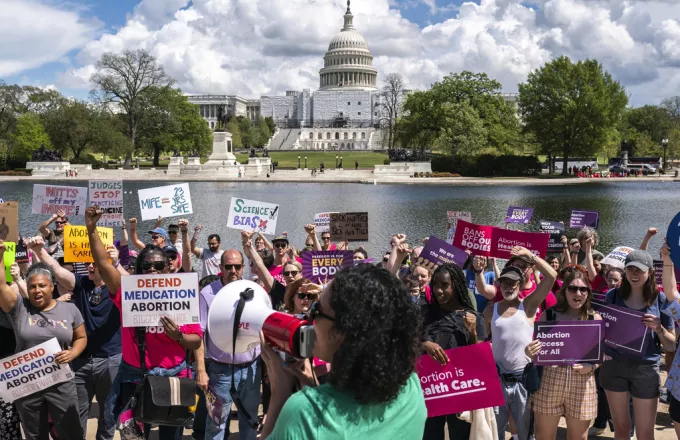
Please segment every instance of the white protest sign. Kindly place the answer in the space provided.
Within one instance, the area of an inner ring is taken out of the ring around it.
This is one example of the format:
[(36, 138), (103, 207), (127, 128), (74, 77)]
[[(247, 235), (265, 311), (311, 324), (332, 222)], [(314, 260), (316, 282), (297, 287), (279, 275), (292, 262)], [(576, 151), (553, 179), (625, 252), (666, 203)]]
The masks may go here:
[(116, 180), (111, 181), (105, 180), (89, 180), (89, 195), (90, 205), (97, 205), (102, 209), (103, 213), (98, 223), (99, 225), (108, 227), (121, 226), (124, 219), (123, 208), (123, 185), (122, 181)]
[(196, 324), (200, 323), (198, 277), (196, 273), (178, 273), (174, 274), (137, 275), (121, 277), (121, 283), (123, 327), (136, 327), (159, 326), (160, 316), (169, 316), (177, 325)]
[(33, 188), (32, 209), (32, 214), (55, 214), (59, 210), (64, 210), (66, 217), (83, 215), (86, 208), (88, 190), (84, 187), (71, 187), (63, 186), (34, 184)]
[(624, 270), (626, 257), (631, 253), (634, 249), (630, 247), (617, 247), (611, 252), (603, 259), (602, 258), (601, 263), (619, 268)]
[(0, 399), (10, 403), (16, 400), (40, 391), (57, 384), (71, 380), (74, 376), (68, 364), (57, 364), (54, 355), (62, 350), (56, 338), (53, 338), (29, 349), (0, 360)]
[(138, 191), (142, 220), (155, 220), (160, 216), (165, 217), (182, 216), (193, 213), (190, 191), (188, 182), (182, 184), (178, 184), (145, 189)]
[(268, 203), (232, 197), (229, 210), (228, 221), (227, 227), (242, 230), (261, 232), (265, 234), (275, 235), (276, 226), (279, 210), (279, 205)]
[(314, 215), (314, 223), (316, 227), (316, 231), (319, 233), (330, 232), (330, 216), (331, 212), (326, 212), (322, 213), (318, 213)]
[(448, 222), (447, 229), (447, 242), (452, 243), (455, 234), (455, 230), (458, 220), (462, 220), (471, 223), (472, 221), (472, 217), (470, 212), (454, 211), (447, 211), (447, 218)]

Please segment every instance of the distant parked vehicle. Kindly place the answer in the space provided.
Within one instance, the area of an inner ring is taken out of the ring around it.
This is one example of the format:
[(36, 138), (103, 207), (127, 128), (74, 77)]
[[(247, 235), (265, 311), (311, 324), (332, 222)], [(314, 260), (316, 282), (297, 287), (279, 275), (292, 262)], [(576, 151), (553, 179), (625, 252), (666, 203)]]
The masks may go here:
[(610, 173), (619, 174), (625, 174), (630, 172), (630, 170), (628, 168), (618, 165), (608, 168)]
[(657, 169), (653, 166), (649, 164), (630, 164), (629, 162), (628, 167), (631, 170), (638, 170), (642, 171), (642, 174), (645, 175), (655, 174), (657, 173)]

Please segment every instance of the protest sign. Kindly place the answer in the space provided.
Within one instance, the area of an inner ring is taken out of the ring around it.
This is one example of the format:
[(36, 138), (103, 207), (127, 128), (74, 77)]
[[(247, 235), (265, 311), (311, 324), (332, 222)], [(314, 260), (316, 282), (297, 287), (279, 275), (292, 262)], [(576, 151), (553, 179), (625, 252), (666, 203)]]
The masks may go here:
[(6, 275), (6, 282), (10, 283), (14, 280), (10, 273), (10, 268), (12, 264), (16, 261), (16, 242), (4, 242), (5, 247), (6, 249), (4, 253), (4, 263)]
[(541, 341), (541, 350), (534, 358), (533, 362), (537, 365), (570, 365), (584, 362), (597, 364), (602, 362), (604, 331), (604, 321), (588, 320), (584, 321), (566, 321), (536, 322), (535, 327), (535, 338)]
[(454, 236), (452, 245), (463, 250), (470, 250), (474, 255), (487, 256), (491, 256), (491, 245), (493, 238), (492, 236), (494, 227), (490, 226), (478, 225), (461, 220), (459, 220)]
[(86, 208), (87, 200), (87, 188), (81, 187), (74, 187), (33, 184), (32, 214), (56, 214), (58, 210), (63, 210), (67, 217), (83, 215)]
[(547, 234), (540, 233), (516, 231), (499, 228), (494, 228), (493, 233), (491, 247), (491, 256), (499, 258), (508, 259), (511, 257), (511, 251), (513, 247), (518, 246), (524, 247), (537, 256), (544, 258), (546, 257), (549, 239)]
[(671, 259), (676, 267), (680, 268), (680, 213), (678, 213), (671, 221), (668, 228), (666, 236), (666, 241), (670, 249), (670, 253)]
[(539, 224), (541, 232), (550, 234), (548, 246), (548, 252), (558, 252), (563, 250), (564, 246), (561, 241), (561, 237), (565, 235), (565, 227), (563, 223), (559, 222), (547, 221), (541, 220)]
[(582, 228), (586, 226), (591, 227), (597, 229), (599, 225), (599, 213), (595, 211), (572, 210), (571, 213), (570, 224), (570, 228), (574, 228), (578, 229)]
[(652, 338), (649, 328), (644, 325), (641, 320), (644, 313), (631, 309), (609, 304), (605, 304), (593, 301), (592, 305), (594, 310), (598, 311), (605, 323), (605, 344), (616, 348), (619, 352), (637, 355), (642, 355), (645, 351), (647, 346)]
[(624, 270), (626, 257), (635, 249), (628, 247), (617, 247), (606, 256), (606, 257), (601, 260), (601, 263), (619, 268)]
[(209, 386), (205, 394), (205, 398), (206, 408), (209, 416), (216, 426), (220, 426), (223, 421), (223, 410), (224, 402), (222, 398)]
[(11, 403), (18, 399), (22, 398), (73, 378), (73, 374), (68, 364), (57, 364), (54, 355), (62, 350), (56, 338), (52, 339), (21, 352), (0, 360), (0, 397), (3, 401)]
[(160, 316), (169, 316), (177, 325), (195, 324), (199, 323), (199, 298), (198, 277), (196, 273), (177, 273), (174, 274), (134, 275), (122, 277), (121, 282), (123, 327), (135, 327), (158, 326)]
[(14, 201), (0, 203), (0, 240), (14, 242), (18, 242), (19, 238), (18, 229), (18, 202)]
[(123, 185), (122, 181), (91, 180), (89, 183), (89, 193), (90, 205), (96, 205), (100, 207), (103, 213), (98, 223), (103, 226), (121, 226), (124, 219), (123, 206)]
[(472, 222), (472, 217), (470, 212), (456, 211), (447, 211), (447, 242), (452, 243), (456, 228), (458, 220), (463, 220), (467, 222)]
[(229, 210), (227, 227), (242, 230), (260, 232), (264, 234), (275, 235), (276, 226), (279, 212), (279, 205), (269, 203), (250, 200), (232, 197)]
[(330, 226), (331, 240), (336, 241), (368, 241), (368, 212), (360, 212), (358, 213), (331, 213), (330, 218)]
[(302, 273), (303, 277), (309, 279), (311, 282), (319, 284), (321, 283), (325, 284), (334, 278), (335, 274), (342, 269), (353, 266), (353, 251), (306, 251), (302, 253)]
[[(663, 283), (663, 268), (664, 264), (662, 260), (654, 260), (653, 263), (654, 263), (655, 277), (655, 281), (657, 285), (661, 286)], [(677, 282), (677, 277), (676, 280)]]
[(422, 265), (433, 271), (440, 265), (449, 263), (453, 263), (462, 268), (468, 258), (468, 254), (464, 251), (434, 236), (430, 236), (420, 255), (415, 261), (416, 264)]
[(509, 206), (505, 222), (509, 223), (528, 224), (532, 218), (533, 212), (533, 208)]
[(315, 214), (314, 219), (314, 223), (316, 227), (316, 231), (319, 233), (330, 232), (330, 212), (323, 213), (319, 213)]
[(429, 417), (434, 417), (458, 413), (465, 411), (505, 405), (504, 399), (496, 366), (491, 349), (490, 343), (486, 342), (448, 350), (445, 351), (451, 362), (443, 366), (426, 354), (420, 357), (417, 363), (416, 370), (420, 380)]
[[(66, 225), (64, 229), (64, 262), (71, 263), (79, 262), (88, 263), (94, 261), (91, 251), (89, 238), (86, 226)], [(114, 233), (112, 228), (101, 227), (97, 227), (97, 232), (101, 240), (105, 247), (113, 244)]]
[(193, 213), (190, 191), (188, 183), (184, 183), (138, 190), (139, 201), (142, 220), (155, 220), (160, 216), (165, 217), (182, 216)]
[(29, 263), (29, 259), (28, 250), (24, 245), (24, 240), (21, 236), (17, 244), (16, 249), (15, 260), (18, 264), (22, 264)]

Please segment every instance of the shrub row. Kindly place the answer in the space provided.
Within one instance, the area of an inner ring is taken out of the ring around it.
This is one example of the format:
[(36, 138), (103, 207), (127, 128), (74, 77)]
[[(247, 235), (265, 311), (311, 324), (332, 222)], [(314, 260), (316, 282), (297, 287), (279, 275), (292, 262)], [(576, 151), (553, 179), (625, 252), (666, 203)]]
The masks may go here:
[(435, 156), (432, 160), (432, 168), (433, 172), (442, 172), (457, 173), (464, 176), (479, 177), (487, 177), (504, 176), (508, 177), (531, 176), (535, 176), (541, 173), (542, 165), (536, 156), (503, 155), (497, 156), (489, 154), (475, 156)]

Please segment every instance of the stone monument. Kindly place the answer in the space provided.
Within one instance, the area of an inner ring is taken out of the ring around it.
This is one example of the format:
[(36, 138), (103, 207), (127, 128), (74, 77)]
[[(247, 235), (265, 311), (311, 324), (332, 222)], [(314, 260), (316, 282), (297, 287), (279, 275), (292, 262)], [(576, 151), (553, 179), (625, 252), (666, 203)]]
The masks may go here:
[(224, 167), (223, 162), (228, 166), (233, 165), (236, 160), (234, 153), (233, 155), (232, 137), (231, 133), (225, 132), (213, 132), (213, 149), (212, 153), (209, 157), (209, 160), (203, 165), (203, 169), (216, 168)]

